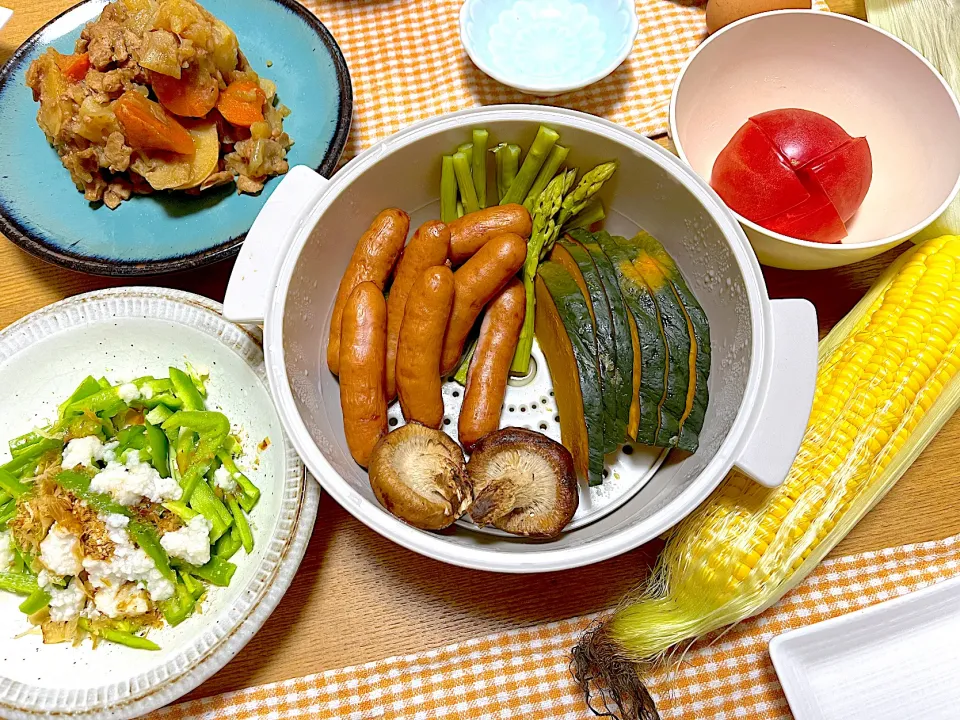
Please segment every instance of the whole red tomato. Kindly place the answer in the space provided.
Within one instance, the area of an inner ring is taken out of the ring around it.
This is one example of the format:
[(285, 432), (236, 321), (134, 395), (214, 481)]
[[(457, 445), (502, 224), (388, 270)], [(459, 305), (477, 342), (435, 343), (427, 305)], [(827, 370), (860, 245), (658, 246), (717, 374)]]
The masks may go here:
[(744, 217), (772, 231), (800, 239), (829, 243), (839, 242), (847, 233), (845, 224), (856, 212), (867, 193), (872, 177), (872, 157), (866, 138), (852, 138), (837, 123), (818, 113), (800, 109), (781, 109), (763, 113), (750, 118), (737, 132), (715, 160), (710, 183), (728, 206)]

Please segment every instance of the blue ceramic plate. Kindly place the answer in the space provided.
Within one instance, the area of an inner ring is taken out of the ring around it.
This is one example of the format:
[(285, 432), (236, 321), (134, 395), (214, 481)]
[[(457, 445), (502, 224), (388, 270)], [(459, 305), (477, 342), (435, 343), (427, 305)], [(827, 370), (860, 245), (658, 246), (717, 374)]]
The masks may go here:
[[(257, 214), (280, 179), (271, 179), (259, 196), (238, 195), (232, 184), (196, 197), (176, 192), (133, 197), (115, 210), (91, 205), (77, 190), (35, 120), (38, 107), (24, 81), (29, 64), (50, 46), (69, 54), (84, 25), (99, 15), (108, 0), (86, 0), (47, 24), (21, 46), (0, 73), (0, 232), (31, 254), (64, 267), (95, 274), (122, 276), (148, 275), (190, 269), (234, 256)], [(248, 60), (259, 74), (276, 82), (280, 100), (293, 111), (283, 125), (295, 143), (287, 156), (291, 166), (305, 164), (327, 177), (334, 171), (345, 145), (352, 116), (352, 87), (344, 58), (332, 36), (314, 15), (293, 0), (201, 0), (202, 5), (233, 29)]]

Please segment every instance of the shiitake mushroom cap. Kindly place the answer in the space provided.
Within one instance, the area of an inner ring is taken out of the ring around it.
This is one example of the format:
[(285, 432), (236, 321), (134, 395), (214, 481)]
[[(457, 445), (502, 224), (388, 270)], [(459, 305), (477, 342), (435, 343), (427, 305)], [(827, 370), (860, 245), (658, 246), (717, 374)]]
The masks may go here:
[(475, 499), (469, 515), (479, 526), (492, 526), (513, 534), (541, 538), (555, 538), (570, 521), (578, 508), (579, 498), (576, 470), (569, 450), (541, 433), (517, 427), (507, 427), (486, 436), (475, 445), (467, 469), (474, 491)]
[(463, 515), (473, 500), (472, 488), (466, 471), (464, 455), (459, 445), (444, 433), (415, 422), (411, 422), (389, 433), (378, 442), (371, 455), (368, 467), (370, 484), (379, 502), (392, 514), (411, 525), (425, 530), (438, 530), (446, 528)]

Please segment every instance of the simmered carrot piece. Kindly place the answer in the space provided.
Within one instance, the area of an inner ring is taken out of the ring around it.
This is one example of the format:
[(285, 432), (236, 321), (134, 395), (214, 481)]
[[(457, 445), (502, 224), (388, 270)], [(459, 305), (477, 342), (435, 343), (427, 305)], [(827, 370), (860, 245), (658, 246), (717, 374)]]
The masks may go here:
[(84, 79), (91, 65), (88, 54), (86, 53), (71, 55), (59, 55), (57, 58), (57, 63), (60, 69), (66, 77), (72, 81), (77, 82)]
[(234, 81), (220, 94), (217, 107), (223, 117), (233, 125), (247, 127), (264, 120), (263, 105), (267, 96), (257, 83), (246, 81)]
[(195, 151), (193, 140), (185, 128), (164, 110), (159, 104), (152, 101), (135, 91), (130, 90), (124, 93), (115, 103), (114, 110), (128, 140), (133, 146), (145, 149), (163, 150), (191, 156)]
[(205, 117), (216, 105), (219, 94), (219, 87), (216, 79), (208, 73), (203, 73), (194, 68), (190, 68), (182, 72), (180, 79), (153, 72), (151, 79), (152, 87), (161, 105), (175, 115), (187, 117)]

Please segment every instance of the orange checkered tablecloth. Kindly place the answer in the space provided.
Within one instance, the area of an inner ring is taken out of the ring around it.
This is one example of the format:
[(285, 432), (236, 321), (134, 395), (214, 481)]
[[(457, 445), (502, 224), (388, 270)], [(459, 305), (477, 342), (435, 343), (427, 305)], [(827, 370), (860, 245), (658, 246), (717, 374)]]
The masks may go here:
[[(169, 707), (149, 716), (149, 720), (183, 720), (312, 718), (318, 720), (430, 720), (437, 719), (478, 720), (513, 719), (588, 720), (595, 717), (585, 705), (569, 673), (570, 650), (595, 617), (584, 617), (475, 639), (420, 654), (394, 658), (331, 671)], [(664, 720), (712, 719), (790, 720), (791, 716), (766, 649), (771, 638), (786, 631), (833, 617), (960, 575), (960, 535), (949, 539), (826, 560), (806, 581), (763, 614), (743, 623), (711, 643), (700, 642), (684, 655), (683, 662), (651, 676), (650, 685)]]
[(346, 58), (354, 85), (355, 109), (353, 130), (344, 156), (347, 160), (363, 149), (414, 122), (437, 115), (478, 105), (538, 102), (568, 107), (601, 116), (649, 136), (667, 132), (669, 99), (675, 78), (684, 60), (706, 35), (702, 7), (693, 0), (637, 0), (639, 32), (632, 55), (609, 77), (584, 89), (551, 98), (537, 99), (500, 84), (472, 65), (459, 40), (459, 12), (461, 0), (304, 0), (304, 4), (314, 12), (335, 36)]

